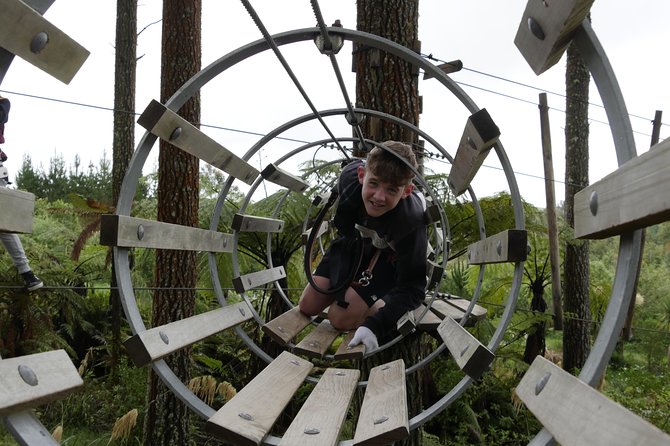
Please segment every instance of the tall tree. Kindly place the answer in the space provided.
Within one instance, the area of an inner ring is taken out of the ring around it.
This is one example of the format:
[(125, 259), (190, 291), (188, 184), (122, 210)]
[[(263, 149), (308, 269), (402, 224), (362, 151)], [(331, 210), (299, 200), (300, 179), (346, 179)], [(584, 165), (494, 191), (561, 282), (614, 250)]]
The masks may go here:
[[(420, 98), (418, 92), (418, 69), (407, 62), (391, 56), (378, 49), (359, 46), (355, 51), (354, 66), (357, 74), (356, 83), (356, 100), (357, 106), (385, 112), (418, 126), (420, 110)], [(357, 5), (357, 29), (383, 37), (418, 51), (420, 47), (418, 36), (418, 0), (358, 0)], [(365, 135), (378, 141), (395, 140), (413, 144), (418, 142), (418, 135), (394, 124), (374, 118), (363, 120), (362, 129)]]
[[(566, 82), (566, 125), (565, 134), (566, 146), (565, 213), (566, 223), (574, 229), (574, 195), (588, 185), (588, 139), (589, 135), (588, 112), (588, 104), (590, 75), (577, 46), (570, 44), (567, 51)], [(589, 297), (589, 248), (588, 241), (569, 238), (566, 243), (564, 266), (564, 302), (563, 365), (565, 370), (570, 371), (583, 366), (590, 352), (590, 325), (591, 317)]]
[[(165, 103), (181, 86), (201, 69), (201, 0), (164, 0), (163, 6), (161, 76), (161, 102)], [(199, 160), (164, 141), (160, 141), (157, 201), (158, 205), (157, 216), (158, 221), (196, 227), (198, 222), (199, 194)], [(196, 254), (190, 251), (158, 250), (156, 254), (156, 291), (153, 296), (152, 325), (157, 326), (194, 315), (196, 275)], [(181, 445), (189, 443), (189, 410), (174, 394), (166, 389), (154, 373), (150, 371), (147, 411), (145, 420), (144, 445)], [(183, 382), (188, 382), (190, 377), (190, 349), (184, 349), (167, 358), (168, 365)], [(200, 98), (198, 93), (178, 111), (183, 118), (197, 126), (200, 122)]]
[[(115, 205), (118, 201), (122, 182), (132, 157), (134, 145), (134, 121), (136, 81), (137, 19), (137, 0), (117, 0), (115, 55), (114, 119), (113, 136), (112, 175), (112, 201)], [(116, 380), (116, 373), (121, 341), (121, 313), (120, 302), (114, 266), (112, 261), (111, 291), (110, 296), (112, 338), (111, 351), (111, 379)]]
[[(412, 65), (378, 49), (359, 46), (355, 51), (354, 64), (356, 74), (356, 103), (358, 107), (382, 111), (416, 125), (419, 120), (418, 70), (413, 69)], [(419, 50), (418, 31), (418, 0), (357, 0), (357, 29), (386, 38), (409, 48)], [(373, 118), (364, 121), (362, 125), (363, 134), (368, 138), (381, 142), (388, 140), (395, 140), (412, 144), (415, 148), (419, 136), (392, 123)], [(387, 349), (377, 354), (364, 363), (364, 368), (368, 369), (379, 363), (402, 357), (409, 363), (415, 363), (421, 351), (420, 333), (407, 336), (396, 348)], [(422, 410), (421, 383), (426, 368), (423, 372), (410, 375), (407, 380), (408, 390), (408, 407), (411, 417)], [(421, 445), (421, 429), (415, 429), (409, 439), (400, 444), (406, 445)], [(430, 377), (426, 376), (425, 381), (429, 381)]]

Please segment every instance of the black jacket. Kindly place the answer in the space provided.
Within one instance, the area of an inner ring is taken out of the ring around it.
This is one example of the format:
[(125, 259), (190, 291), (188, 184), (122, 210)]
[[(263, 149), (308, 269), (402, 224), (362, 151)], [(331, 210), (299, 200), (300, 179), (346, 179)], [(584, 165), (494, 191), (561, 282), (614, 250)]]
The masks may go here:
[(357, 168), (365, 164), (361, 161), (357, 160), (346, 165), (340, 176), (338, 184), (339, 199), (334, 218), (334, 223), (340, 234), (347, 238), (356, 236), (356, 223), (376, 232), (378, 236), (391, 245), (396, 257), (396, 285), (389, 293), (382, 297), (386, 304), (374, 315), (367, 318), (362, 325), (368, 327), (380, 339), (386, 338), (396, 327), (397, 322), (406, 312), (417, 308), (424, 298), (426, 285), (427, 229), (425, 213), (425, 202), (416, 191), (400, 201), (394, 209), (377, 218), (367, 216), (361, 195), (362, 187), (358, 179)]

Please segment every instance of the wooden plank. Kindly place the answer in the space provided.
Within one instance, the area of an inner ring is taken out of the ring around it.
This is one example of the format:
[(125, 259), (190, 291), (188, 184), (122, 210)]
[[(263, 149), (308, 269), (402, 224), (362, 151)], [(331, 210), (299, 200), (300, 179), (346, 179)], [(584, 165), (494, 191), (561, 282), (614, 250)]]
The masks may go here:
[(192, 227), (121, 215), (106, 214), (101, 217), (100, 244), (107, 246), (184, 250), (211, 252), (232, 252), (233, 246), (233, 236), (229, 234)]
[(215, 141), (179, 115), (156, 100), (152, 100), (138, 120), (139, 124), (153, 134), (186, 152), (204, 161), (238, 179), (248, 184), (252, 184), (259, 175), (259, 171), (229, 150)]
[(453, 319), (447, 316), (442, 322), (438, 328), (438, 332), (458, 365), (467, 375), (474, 379), (478, 379), (489, 367), (494, 358), (494, 354), (485, 346), (480, 343), (475, 337)]
[(334, 328), (328, 320), (323, 320), (306, 336), (294, 347), (293, 352), (297, 354), (303, 354), (312, 357), (317, 357), (321, 358), (326, 352), (335, 339), (339, 336), (340, 331)]
[(333, 446), (337, 444), (340, 432), (347, 415), (348, 408), (360, 377), (360, 371), (356, 369), (344, 369), (328, 368), (323, 374), (278, 444), (282, 446)]
[(162, 358), (176, 351), (215, 334), (251, 319), (252, 313), (245, 302), (239, 302), (211, 311), (156, 327), (137, 334), (127, 339), (124, 344), (129, 355), (137, 366), (142, 366)]
[[(462, 313), (466, 312), (470, 304), (470, 300), (448, 294), (445, 301), (447, 304), (459, 309)], [(487, 309), (479, 305), (475, 304), (469, 316), (470, 319), (479, 320), (485, 318), (487, 314)]]
[(280, 266), (267, 270), (260, 271), (233, 278), (233, 285), (237, 292), (240, 293), (280, 279), (286, 277), (284, 268)]
[(660, 223), (670, 219), (670, 195), (668, 191), (670, 184), (670, 140), (666, 140), (654, 146), (648, 151), (626, 162), (618, 169), (593, 185), (587, 187), (575, 195), (574, 201), (575, 215), (575, 238), (605, 238)]
[[(21, 233), (32, 233), (33, 229), (33, 222), (35, 199), (33, 194), (28, 192), (0, 187), (0, 207), (3, 211), (0, 215), (0, 232)], [(11, 209), (11, 212), (6, 211)]]
[(19, 357), (0, 360), (0, 416), (6, 415), (35, 407), (58, 399), (72, 392), (83, 385), (82, 379), (65, 350), (56, 350)]
[(409, 434), (409, 428), (407, 402), (405, 374), (405, 366), (403, 360), (399, 359), (373, 368), (370, 373), (353, 440), (353, 445), (374, 445), (389, 444), (407, 438)]
[(523, 230), (510, 229), (506, 230), (475, 243), (471, 244), (468, 248), (468, 261), (470, 265), (483, 264), (525, 261), (527, 256), (527, 232)]
[(427, 261), (427, 272), (428, 282), (425, 290), (431, 290), (440, 282), (442, 278), (444, 273), (444, 269), (441, 264), (439, 264), (429, 259)]
[(366, 350), (364, 344), (359, 344), (351, 348), (348, 347), (348, 345), (354, 337), (356, 329), (349, 331), (340, 345), (334, 356), (335, 361), (336, 360), (362, 359), (364, 355)]
[[(458, 308), (454, 306), (447, 304), (444, 300), (435, 299), (431, 304), (431, 310), (435, 312), (439, 317), (443, 318), (450, 317), (458, 322), (462, 319), (464, 312)], [(428, 299), (424, 302), (428, 303)]]
[(40, 14), (22, 1), (10, 0), (0, 0), (0, 46), (66, 84), (70, 82), (91, 53), (47, 20)]
[[(315, 236), (315, 240), (317, 239), (327, 232), (329, 228), (329, 225), (327, 221), (325, 221), (321, 223), (321, 224), (316, 235)], [(302, 233), (302, 244), (306, 244), (313, 228), (308, 229)]]
[(418, 308), (414, 310), (414, 317), (416, 324), (417, 329), (424, 331), (429, 331), (436, 330), (442, 321), (442, 319), (433, 312), (434, 311), (429, 310), (420, 318), (427, 305), (421, 304)]
[(414, 316), (414, 311), (410, 311), (401, 316), (397, 322), (396, 327), (397, 331), (403, 336), (407, 335), (413, 331), (416, 327), (415, 317)]
[(555, 2), (539, 1), (527, 1), (525, 10), (515, 38), (514, 43), (535, 73), (539, 75), (558, 62), (572, 39), (572, 35), (586, 17), (594, 0), (563, 0)]
[(308, 188), (308, 184), (304, 180), (299, 177), (295, 176), (280, 168), (271, 162), (261, 173), (261, 176), (265, 179), (275, 184), (285, 187), (291, 191), (302, 192)]
[(233, 229), (242, 232), (259, 232), (278, 233), (282, 231), (284, 226), (284, 221), (278, 219), (249, 215), (239, 214), (235, 214), (231, 225)]
[(313, 367), (312, 363), (290, 353), (284, 351), (208, 420), (206, 424), (206, 430), (222, 439), (241, 446), (250, 445), (259, 445), (262, 440), (268, 433), (274, 423)]
[(608, 398), (576, 377), (570, 374), (541, 356), (537, 356), (516, 387), (516, 393), (529, 409), (561, 445), (620, 446), (634, 445), (640, 446), (670, 445), (670, 436), (652, 424)]
[(296, 337), (298, 333), (304, 329), (312, 320), (311, 318), (300, 312), (299, 307), (293, 307), (292, 309), (286, 312), (263, 325), (262, 328), (263, 332), (281, 345), (287, 345), (290, 341)]
[(470, 116), (467, 121), (448, 178), (448, 184), (455, 196), (459, 196), (467, 190), (472, 180), (488, 154), (491, 148), (498, 140), (500, 133), (499, 129), (491, 118), (486, 109), (481, 109)]

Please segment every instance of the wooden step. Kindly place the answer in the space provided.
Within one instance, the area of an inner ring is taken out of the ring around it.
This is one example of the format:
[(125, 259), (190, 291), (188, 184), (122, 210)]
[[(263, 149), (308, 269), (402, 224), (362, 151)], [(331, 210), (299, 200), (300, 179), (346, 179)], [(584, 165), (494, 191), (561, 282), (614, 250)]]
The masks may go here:
[(333, 328), (328, 320), (323, 320), (306, 336), (294, 347), (293, 351), (297, 354), (303, 354), (312, 357), (323, 357), (326, 352), (335, 339), (340, 335), (340, 331)]
[(626, 446), (630, 445), (645, 446), (670, 445), (670, 436), (652, 424), (615, 402), (580, 380), (541, 356), (537, 356), (516, 387), (516, 393), (526, 406), (561, 445), (618, 446)]
[(83, 380), (65, 350), (56, 350), (0, 360), (0, 416), (6, 415), (37, 407), (46, 403), (57, 400), (83, 386)]
[(347, 347), (355, 335), (355, 330), (351, 330), (346, 334), (345, 338), (340, 345), (334, 356), (334, 360), (340, 360), (361, 359), (364, 355), (366, 350), (364, 344), (359, 344), (351, 348)]
[(262, 328), (263, 332), (281, 345), (286, 345), (294, 339), (298, 333), (311, 323), (312, 319), (301, 312), (298, 307), (295, 307), (263, 325)]
[(215, 334), (239, 324), (252, 318), (252, 312), (244, 301), (214, 310), (147, 330), (131, 337), (124, 343), (127, 352), (137, 366), (142, 366), (162, 358), (169, 354)]
[(405, 365), (403, 360), (399, 359), (376, 367), (371, 370), (357, 424), (353, 441), (353, 445), (386, 445), (409, 437), (409, 426), (405, 374)]
[(239, 446), (258, 445), (268, 433), (275, 422), (313, 367), (312, 363), (288, 352), (284, 351), (276, 358), (260, 373), (209, 419), (206, 424), (206, 430), (220, 438)]
[(485, 346), (463, 327), (450, 317), (446, 317), (442, 322), (438, 328), (438, 332), (458, 365), (467, 375), (474, 379), (478, 379), (489, 367), (494, 358), (494, 354)]
[(346, 419), (348, 409), (360, 376), (360, 371), (356, 369), (344, 369), (328, 368), (320, 379), (280, 441), (279, 446), (333, 446), (338, 444), (338, 438), (343, 424)]

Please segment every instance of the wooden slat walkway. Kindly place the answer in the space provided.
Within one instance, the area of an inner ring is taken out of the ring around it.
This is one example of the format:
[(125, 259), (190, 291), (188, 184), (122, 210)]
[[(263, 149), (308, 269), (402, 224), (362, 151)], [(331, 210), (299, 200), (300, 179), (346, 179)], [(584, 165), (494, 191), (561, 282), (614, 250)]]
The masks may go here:
[(240, 446), (253, 445), (259, 445), (313, 367), (313, 364), (288, 352), (284, 351), (271, 363), (208, 420), (206, 424), (206, 430), (220, 438)]
[(473, 379), (477, 379), (488, 369), (494, 358), (494, 354), (463, 327), (450, 317), (446, 317), (442, 322), (438, 328), (438, 332), (461, 370)]
[(279, 446), (335, 446), (338, 442), (339, 434), (346, 418), (349, 406), (360, 376), (360, 371), (356, 369), (346, 369), (328, 368), (323, 374), (280, 441)]
[(409, 437), (409, 428), (404, 360), (400, 359), (395, 361), (378, 366), (372, 369), (369, 377), (353, 440), (353, 445), (386, 445)]
[(252, 318), (252, 313), (245, 302), (240, 302), (170, 323), (144, 331), (127, 339), (124, 344), (129, 355), (137, 366), (142, 366), (162, 358), (174, 352), (217, 333), (237, 325)]
[(100, 244), (106, 246), (113, 246), (135, 248), (170, 249), (210, 252), (232, 252), (233, 242), (232, 235), (224, 233), (186, 226), (127, 216), (109, 214), (101, 216)]
[(46, 403), (57, 400), (83, 386), (83, 381), (67, 353), (63, 350), (56, 350), (46, 352), (0, 360), (0, 417), (25, 410), (34, 408)]

